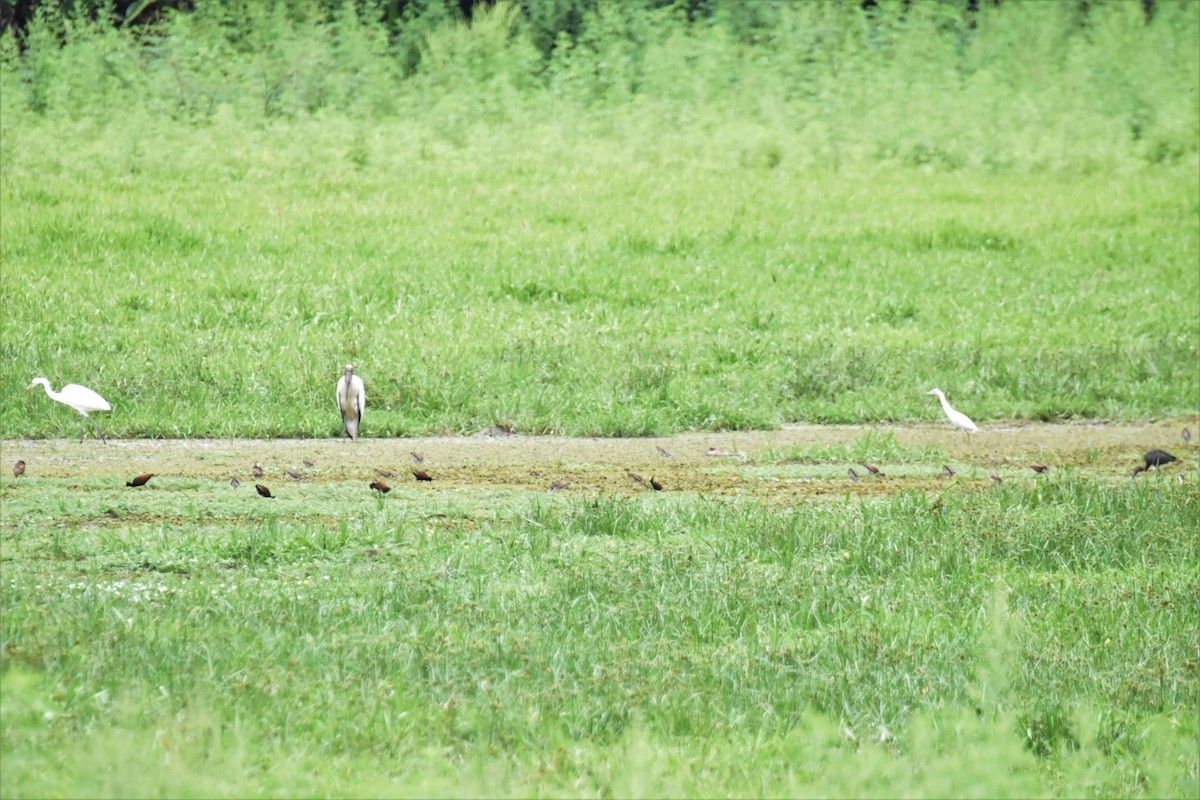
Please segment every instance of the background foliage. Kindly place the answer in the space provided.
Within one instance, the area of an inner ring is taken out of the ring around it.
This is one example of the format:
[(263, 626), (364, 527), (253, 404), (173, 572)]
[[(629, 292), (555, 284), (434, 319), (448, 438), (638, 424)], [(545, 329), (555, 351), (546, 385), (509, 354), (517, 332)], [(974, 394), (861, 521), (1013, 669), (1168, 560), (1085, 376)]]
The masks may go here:
[(14, 393), (36, 374), (93, 386), (115, 404), (111, 425), (119, 435), (331, 435), (332, 384), (345, 362), (357, 362), (372, 396), (368, 435), (471, 430), (496, 423), (528, 431), (623, 434), (773, 426), (785, 421), (923, 419), (937, 413), (923, 392), (937, 384), (975, 418), (1121, 417), (1194, 412), (1199, 402), (1200, 212), (1200, 4), (1157, 3), (1148, 22), (1141, 3), (879, 4), (867, 10), (845, 3), (604, 4), (558, 2), (480, 5), (467, 22), (456, 5), (430, 1), (404, 4), (200, 2), (190, 11), (156, 10), (123, 27), (81, 5), (65, 16), (44, 5), (20, 37), (0, 37), (0, 161), (3, 255), (0, 433), (40, 435), (70, 431), (69, 417), (44, 414), (46, 399)]

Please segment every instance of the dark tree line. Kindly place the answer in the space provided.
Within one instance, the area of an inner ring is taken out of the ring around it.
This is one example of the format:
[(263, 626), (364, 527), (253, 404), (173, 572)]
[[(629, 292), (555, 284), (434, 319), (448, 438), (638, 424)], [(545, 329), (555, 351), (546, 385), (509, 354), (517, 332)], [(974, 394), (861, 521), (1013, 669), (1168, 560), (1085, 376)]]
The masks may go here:
[[(0, 26), (22, 39), (38, 8), (42, 7), (67, 15), (81, 15), (93, 21), (107, 20), (116, 27), (155, 25), (167, 11), (189, 12), (195, 7), (195, 0), (0, 0)], [(575, 38), (583, 32), (587, 14), (600, 6), (600, 0), (517, 0), (524, 18), (542, 51), (548, 55), (558, 34), (565, 33)], [(396, 27), (423, 15), (436, 5), (443, 15), (468, 21), (479, 7), (493, 6), (497, 0), (317, 0), (316, 6), (331, 13), (344, 2), (356, 2), (364, 12), (372, 12), (389, 25)], [(721, 7), (744, 10), (754, 5), (776, 6), (789, 0), (762, 0), (752, 3), (747, 0), (629, 0), (649, 9), (671, 8), (691, 22), (711, 19)], [(917, 2), (939, 2), (961, 7), (973, 28), (975, 18), (984, 6), (1000, 6), (1004, 0), (900, 0), (901, 16)], [(1062, 0), (1074, 4), (1082, 21), (1097, 0)], [(1153, 18), (1159, 0), (1139, 0), (1147, 23)], [(859, 0), (860, 9), (869, 14), (877, 12), (880, 0)], [(750, 13), (749, 26), (769, 24), (770, 14)], [(228, 6), (237, 6), (237, 0), (212, 0)]]

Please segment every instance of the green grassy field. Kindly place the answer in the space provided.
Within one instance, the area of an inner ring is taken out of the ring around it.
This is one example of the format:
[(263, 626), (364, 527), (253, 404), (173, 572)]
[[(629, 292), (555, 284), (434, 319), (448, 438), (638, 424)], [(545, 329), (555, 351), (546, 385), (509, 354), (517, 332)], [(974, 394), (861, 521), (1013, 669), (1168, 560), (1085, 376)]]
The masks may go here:
[(881, 499), (783, 507), (685, 494), (560, 497), (509, 491), (424, 490), (409, 484), (373, 501), (358, 482), (286, 487), (274, 503), (203, 480), (161, 477), (139, 493), (105, 479), (4, 481), (4, 796), (102, 794), (113, 796), (370, 795), (608, 796), (729, 795), (1188, 796), (1200, 783), (1197, 656), (1200, 505), (1193, 480), (1113, 484), (1067, 475), (992, 491), (950, 486), (936, 496), (909, 492)]
[[(969, 20), (947, 3), (885, 4), (868, 20), (843, 3), (723, 4), (704, 25), (628, 3), (590, 12), (579, 36), (554, 36), (502, 3), (469, 26), (423, 17), (397, 33), (343, 9), (325, 18), (313, 4), (204, 3), (142, 31), (39, 16), (23, 45), (0, 34), (0, 604), (0, 793), (4, 796), (760, 796), (1195, 797), (1200, 788), (1200, 539), (1194, 448), (1177, 440), (1200, 407), (1200, 3), (1161, 2), (1148, 25), (1138, 3), (1077, 4), (1009, 2)], [(933, 385), (986, 430), (977, 437), (877, 433), (749, 450), (711, 468), (646, 454), (642, 463), (449, 464), (438, 483), (369, 496), (364, 449), (392, 447), (407, 464), (408, 436), (482, 430), (612, 437), (775, 429), (786, 423), (941, 422)], [(340, 466), (278, 488), (275, 502), (252, 494), (253, 437), (338, 449)], [(91, 386), (114, 405), (102, 421), (114, 444), (40, 441), (77, 433), (76, 414), (25, 388), (35, 375)], [(1010, 420), (1171, 420), (1086, 449), (1071, 428), (1004, 452)], [(333, 386), (348, 361), (367, 382), (366, 443), (339, 445)], [(133, 464), (144, 439), (209, 437), (239, 449), (240, 489), (187, 441)], [(1126, 479), (1140, 452), (1163, 445), (1182, 456), (1167, 475)], [(652, 468), (676, 482), (664, 493), (634, 493), (624, 470)], [(894, 482), (848, 483), (846, 465), (877, 459)], [(580, 482), (561, 495), (543, 493), (556, 468)], [(143, 492), (122, 485), (140, 470), (160, 473)], [(30, 459), (26, 477), (7, 478), (14, 458)], [(1035, 457), (1054, 466), (1045, 480), (1027, 470)]]
[[(1198, 6), (1165, 4), (1158, 23), (1138, 27), (1118, 13), (1068, 57), (1048, 52), (1044, 72), (1018, 71), (1003, 37), (1055, 22), (1034, 13), (999, 17), (969, 52), (937, 49), (942, 34), (908, 34), (933, 49), (872, 54), (842, 44), (864, 86), (820, 61), (789, 64), (785, 39), (758, 61), (716, 32), (683, 38), (666, 22), (647, 28), (641, 91), (577, 96), (566, 78), (590, 71), (582, 56), (532, 85), (516, 45), (495, 45), (494, 23), (432, 39), (421, 72), (392, 88), (393, 113), (338, 106), (332, 80), (357, 64), (361, 98), (384, 81), (310, 30), (283, 28), (278, 34), (322, 69), (290, 71), (292, 89), (329, 98), (316, 112), (255, 104), (263, 72), (309, 62), (231, 48), (217, 77), (180, 54), (208, 41), (202, 23), (178, 24), (161, 48), (136, 47), (113, 33), (84, 36), (63, 51), (2, 60), (4, 280), (0, 286), (0, 436), (71, 435), (73, 413), (19, 392), (35, 375), (92, 386), (114, 404), (108, 425), (116, 436), (327, 436), (338, 432), (332, 390), (344, 364), (354, 362), (371, 400), (364, 436), (465, 432), (497, 424), (528, 432), (623, 435), (772, 427), (790, 421), (930, 420), (940, 413), (924, 392), (936, 385), (976, 419), (1136, 418), (1194, 413), (1200, 403), (1200, 188), (1199, 102)], [(495, 74), (460, 76), (439, 53), (473, 43)], [(712, 80), (690, 88), (664, 79), (687, 63)], [(193, 80), (211, 103), (198, 110), (174, 95)], [(1113, 85), (1108, 64), (1118, 56), (1139, 83)], [(977, 83), (1002, 67), (1013, 72), (1011, 88)], [(834, 15), (800, 23), (832, 30)], [(1147, 120), (1131, 134), (1131, 108)]]

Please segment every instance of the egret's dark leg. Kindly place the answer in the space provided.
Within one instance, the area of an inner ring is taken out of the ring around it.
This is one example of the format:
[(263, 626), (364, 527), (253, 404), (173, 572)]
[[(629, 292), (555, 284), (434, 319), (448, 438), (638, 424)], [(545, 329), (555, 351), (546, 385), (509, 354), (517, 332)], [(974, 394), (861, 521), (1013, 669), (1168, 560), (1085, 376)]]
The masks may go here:
[(95, 425), (103, 444), (106, 446), (107, 442), (104, 433), (100, 424), (98, 420), (94, 420)]

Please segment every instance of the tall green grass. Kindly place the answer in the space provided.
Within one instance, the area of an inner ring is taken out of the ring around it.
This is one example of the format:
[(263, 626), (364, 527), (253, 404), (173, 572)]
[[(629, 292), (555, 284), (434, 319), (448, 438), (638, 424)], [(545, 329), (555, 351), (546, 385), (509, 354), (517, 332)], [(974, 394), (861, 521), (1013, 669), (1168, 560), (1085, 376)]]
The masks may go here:
[(902, 20), (889, 5), (871, 21), (841, 4), (780, 4), (770, 25), (727, 16), (690, 26), (668, 13), (615, 5), (591, 16), (578, 40), (563, 38), (548, 56), (515, 9), (499, 5), (470, 24), (425, 20), (396, 34), (348, 7), (326, 20), (292, 8), (204, 3), (141, 34), (41, 15), (21, 52), (7, 38), (0, 59), (0, 192), (4, 279), (0, 284), (0, 435), (69, 434), (72, 412), (15, 391), (36, 374), (95, 387), (115, 405), (109, 425), (117, 436), (329, 436), (340, 429), (330, 396), (342, 364), (355, 362), (369, 389), (366, 436), (467, 431), (499, 423), (522, 430), (611, 435), (770, 427), (789, 421), (915, 420), (938, 415), (924, 392), (936, 384), (974, 418), (1136, 417), (1195, 412), (1199, 401), (1200, 122), (1200, 7), (1166, 2), (1147, 26), (1134, 4), (1105, 4), (1082, 27), (1064, 4), (1009, 4), (985, 11), (973, 29), (940, 4), (917, 4)]
[(1164, 481), (1121, 486), (1063, 478), (1026, 488), (787, 508), (655, 493), (634, 498), (454, 498), (396, 489), (381, 506), (362, 504), (351, 486), (309, 486), (302, 504), (200, 507), (196, 489), (181, 482), (138, 494), (27, 483), (5, 488), (6, 517), (28, 520), (2, 534), (4, 795), (398, 794), (602, 795), (725, 794), (1119, 795), (1188, 796), (1198, 784), (1197, 578), (1199, 506), (1193, 486)]

